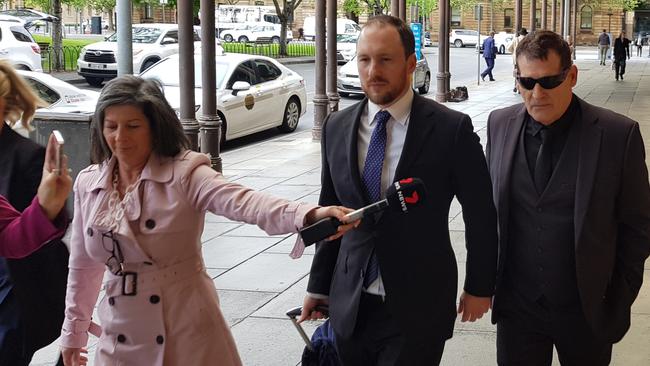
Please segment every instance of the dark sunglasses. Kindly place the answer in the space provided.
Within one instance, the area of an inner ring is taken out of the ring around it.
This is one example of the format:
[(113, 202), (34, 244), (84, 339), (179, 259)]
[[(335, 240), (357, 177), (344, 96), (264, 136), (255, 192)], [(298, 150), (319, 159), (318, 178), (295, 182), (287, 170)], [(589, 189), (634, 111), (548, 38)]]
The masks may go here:
[(102, 233), (102, 242), (103, 248), (107, 251), (111, 253), (111, 256), (107, 259), (105, 263), (110, 272), (115, 275), (120, 276), (124, 273), (123, 268), (124, 258), (118, 241), (114, 238), (112, 230), (107, 233)]
[(568, 74), (569, 68), (563, 70), (560, 74), (549, 76), (543, 77), (538, 79), (527, 77), (522, 77), (517, 74), (517, 80), (519, 84), (523, 87), (528, 90), (534, 90), (535, 84), (539, 84), (542, 88), (547, 89), (553, 89), (555, 88), (564, 82)]

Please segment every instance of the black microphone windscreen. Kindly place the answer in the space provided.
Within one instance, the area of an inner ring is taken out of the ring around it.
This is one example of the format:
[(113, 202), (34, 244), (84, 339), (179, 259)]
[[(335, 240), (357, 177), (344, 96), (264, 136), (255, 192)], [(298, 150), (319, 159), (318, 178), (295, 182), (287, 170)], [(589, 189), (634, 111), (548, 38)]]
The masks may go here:
[(426, 188), (424, 182), (418, 178), (405, 178), (392, 184), (386, 191), (386, 200), (387, 198), (391, 210), (407, 213), (409, 209), (421, 203), (426, 197)]

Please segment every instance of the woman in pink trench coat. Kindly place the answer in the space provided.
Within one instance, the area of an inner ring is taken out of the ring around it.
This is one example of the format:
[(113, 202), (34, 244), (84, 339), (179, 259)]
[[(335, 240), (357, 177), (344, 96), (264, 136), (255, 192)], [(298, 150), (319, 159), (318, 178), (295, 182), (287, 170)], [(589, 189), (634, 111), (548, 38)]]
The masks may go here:
[[(349, 209), (334, 207), (320, 208), (311, 204), (293, 202), (273, 197), (225, 180), (221, 174), (211, 169), (208, 157), (188, 150), (180, 123), (156, 83), (126, 75), (108, 83), (102, 91), (91, 130), (95, 160), (103, 162), (80, 172), (75, 183), (75, 213), (72, 225), (71, 252), (65, 316), (62, 332), (62, 348), (66, 365), (84, 365), (83, 347), (87, 346), (88, 332), (100, 334), (94, 365), (166, 365), (217, 365), (224, 366), (241, 364), (229, 327), (220, 311), (216, 288), (204, 268), (200, 241), (206, 210), (242, 222), (256, 224), (270, 234), (294, 232), (306, 224), (327, 216), (342, 218)], [(99, 328), (91, 318), (103, 279), (105, 293), (98, 306)]]

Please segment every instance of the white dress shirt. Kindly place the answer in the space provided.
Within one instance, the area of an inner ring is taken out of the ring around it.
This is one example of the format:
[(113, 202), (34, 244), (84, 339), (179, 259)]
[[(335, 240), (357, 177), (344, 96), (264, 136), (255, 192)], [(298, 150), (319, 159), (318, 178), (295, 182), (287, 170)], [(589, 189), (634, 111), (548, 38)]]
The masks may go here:
[[(407, 93), (386, 109), (392, 117), (386, 123), (387, 140), (381, 178), (381, 199), (385, 198), (385, 191), (394, 181), (396, 169), (400, 159), (406, 136), (414, 93), (410, 87)], [(375, 127), (374, 117), (382, 109), (377, 105), (368, 100), (367, 106), (361, 115), (359, 124), (357, 145), (358, 151), (358, 161), (360, 176), (363, 176), (363, 172), (368, 149), (372, 133)], [(385, 292), (381, 275), (381, 267), (380, 272), (377, 278), (365, 291), (372, 294), (385, 296)]]

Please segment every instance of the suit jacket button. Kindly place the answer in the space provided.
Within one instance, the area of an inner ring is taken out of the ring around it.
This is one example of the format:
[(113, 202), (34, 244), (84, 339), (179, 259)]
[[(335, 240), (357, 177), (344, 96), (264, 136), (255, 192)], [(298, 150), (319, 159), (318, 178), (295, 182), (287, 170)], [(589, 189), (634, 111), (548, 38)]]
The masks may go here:
[(114, 306), (115, 302), (115, 301), (114, 297), (109, 297), (108, 300), (109, 305)]
[(155, 228), (156, 224), (154, 220), (152, 219), (148, 219), (147, 221), (146, 219), (145, 225), (147, 228), (151, 230), (151, 229)]
[(164, 337), (162, 335), (158, 335), (156, 338), (156, 339), (157, 344), (161, 344), (160, 345), (164, 343)]
[(126, 337), (122, 334), (119, 334), (117, 337), (117, 341), (120, 343), (124, 343), (126, 341)]
[(87, 228), (87, 235), (91, 237), (92, 237), (94, 233), (92, 229), (93, 228), (88, 227), (90, 228)]
[(160, 299), (161, 298), (157, 295), (154, 295), (150, 296), (150, 303), (155, 304), (159, 303)]

